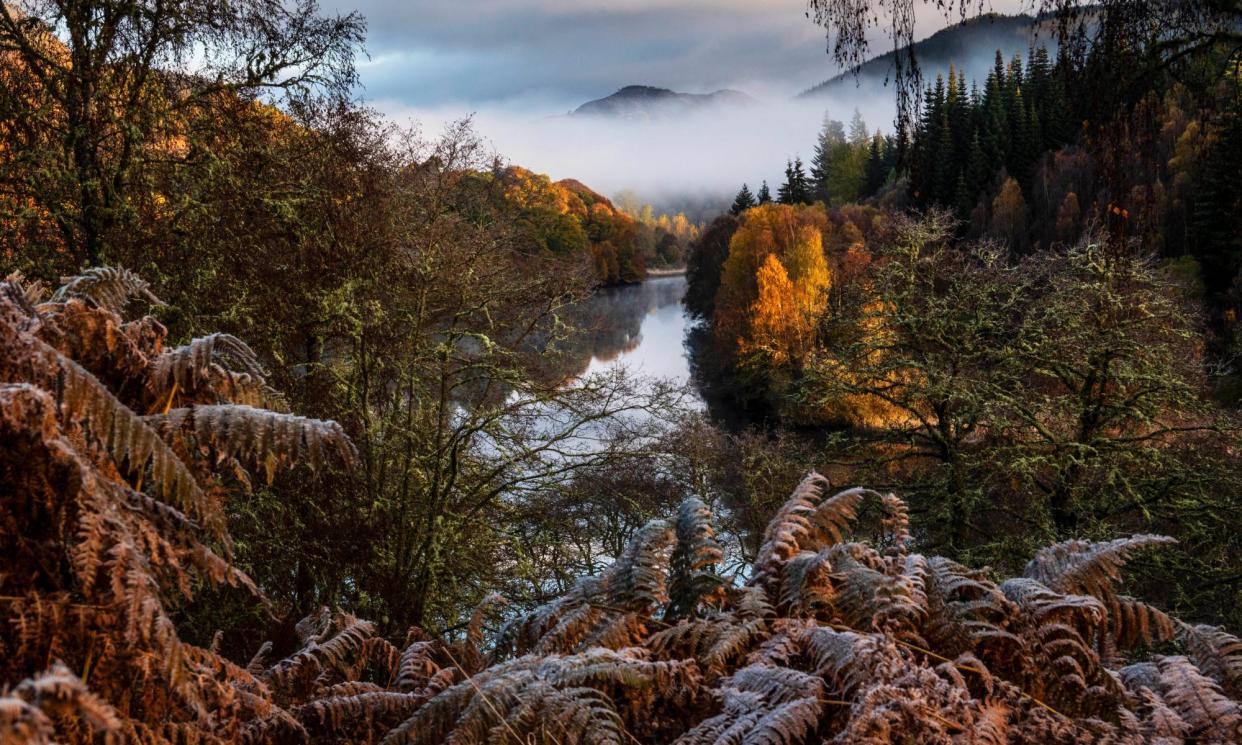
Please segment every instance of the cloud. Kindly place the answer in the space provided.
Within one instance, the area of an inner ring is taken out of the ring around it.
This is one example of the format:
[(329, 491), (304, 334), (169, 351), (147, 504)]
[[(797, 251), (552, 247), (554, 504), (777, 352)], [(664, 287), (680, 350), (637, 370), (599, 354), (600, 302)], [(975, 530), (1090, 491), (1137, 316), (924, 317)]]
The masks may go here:
[[(536, 112), (503, 106), (483, 106), (474, 110), (474, 128), (507, 160), (558, 179), (574, 178), (611, 197), (623, 190), (633, 190), (641, 199), (659, 206), (687, 196), (730, 198), (744, 181), (755, 191), (765, 178), (774, 192), (782, 179), (785, 161), (800, 155), (809, 168), (813, 145), (825, 114), (847, 123), (858, 107), (871, 129), (890, 129), (894, 106), (891, 95), (859, 91), (857, 95), (811, 101), (783, 98), (763, 99), (758, 106), (743, 108), (710, 108), (686, 117), (648, 121), (623, 121), (594, 117), (540, 117)], [(462, 114), (456, 107), (408, 108), (395, 101), (378, 102), (378, 107), (396, 121), (417, 120), (427, 134), (433, 135)]]
[[(474, 114), (477, 130), (510, 161), (559, 178), (576, 177), (606, 195), (628, 188), (655, 202), (662, 195), (705, 193), (729, 196), (745, 181), (755, 188), (765, 178), (775, 190), (787, 158), (800, 155), (807, 161), (826, 108), (832, 117), (847, 122), (857, 105), (871, 126), (889, 128), (893, 111), (892, 88), (858, 89), (836, 101), (794, 102), (793, 95), (839, 72), (827, 52), (824, 31), (805, 17), (806, 0), (412, 0), (404, 3), (378, 0), (329, 0), (329, 13), (357, 9), (367, 18), (369, 59), (359, 63), (367, 101), (402, 124), (413, 118), (433, 133), (447, 122)], [(645, 124), (590, 121), (553, 117), (629, 84), (645, 84), (698, 93), (727, 88), (742, 89), (765, 103), (754, 110), (705, 113), (688, 119)], [(929, 34), (948, 23), (932, 3), (919, 3), (919, 37)], [(996, 11), (1018, 11), (1026, 0), (995, 0)], [(872, 48), (877, 54), (889, 49), (882, 29), (875, 29)]]
[[(556, 99), (563, 109), (608, 94), (626, 84), (639, 83), (693, 91), (707, 91), (724, 87), (779, 88), (788, 96), (833, 74), (822, 31), (804, 17), (804, 0), (733, 1), (681, 0), (566, 1), (562, 0), (418, 0), (404, 4), (364, 0), (357, 9), (368, 19), (368, 48), (374, 58), (361, 69), (368, 99), (397, 99), (410, 106), (491, 103), (535, 95)], [(350, 10), (355, 2), (343, 0), (332, 11)]]
[[(368, 46), (373, 58), (361, 68), (367, 99), (397, 100), (408, 106), (477, 105), (537, 97), (555, 103), (561, 111), (629, 84), (647, 84), (691, 92), (706, 92), (726, 87), (790, 96), (839, 72), (826, 50), (825, 32), (806, 18), (806, 0), (409, 0), (328, 0), (327, 12), (359, 11), (368, 19)], [(932, 3), (917, 2), (920, 36), (930, 33), (947, 22)], [(1024, 0), (998, 0), (991, 5), (1002, 11), (1016, 11)], [(880, 52), (887, 50), (882, 28), (876, 28), (873, 48)]]

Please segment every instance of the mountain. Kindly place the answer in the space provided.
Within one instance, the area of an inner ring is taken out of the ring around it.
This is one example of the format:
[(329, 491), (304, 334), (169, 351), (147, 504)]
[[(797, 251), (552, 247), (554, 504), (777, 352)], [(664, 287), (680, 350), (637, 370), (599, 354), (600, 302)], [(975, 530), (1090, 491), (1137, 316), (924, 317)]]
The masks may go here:
[(629, 85), (608, 96), (584, 103), (572, 112), (571, 116), (590, 116), (643, 121), (684, 115), (712, 107), (745, 107), (755, 105), (757, 101), (745, 93), (734, 90), (721, 90), (706, 94), (694, 94), (677, 92), (667, 89), (641, 85)]
[[(974, 79), (982, 85), (994, 61), (995, 53), (999, 48), (1007, 62), (1017, 52), (1025, 59), (1027, 50), (1033, 45), (1047, 45), (1051, 51), (1055, 51), (1056, 41), (1049, 21), (1027, 15), (987, 14), (943, 29), (914, 45), (914, 56), (926, 80), (934, 80), (936, 75), (946, 73), (951, 64), (964, 71), (968, 85)], [(849, 98), (857, 96), (860, 91), (871, 93), (882, 90), (884, 85), (891, 84), (895, 70), (895, 55), (892, 51), (864, 62), (857, 72), (847, 71), (803, 92), (798, 98), (810, 99), (825, 97)]]

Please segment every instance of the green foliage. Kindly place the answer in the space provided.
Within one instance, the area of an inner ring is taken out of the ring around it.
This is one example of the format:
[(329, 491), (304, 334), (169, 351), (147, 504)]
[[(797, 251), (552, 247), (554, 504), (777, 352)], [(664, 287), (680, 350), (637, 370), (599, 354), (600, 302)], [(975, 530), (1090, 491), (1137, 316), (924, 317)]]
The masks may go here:
[(1002, 169), (1023, 184), (1043, 152), (1066, 143), (1071, 129), (1063, 124), (1070, 118), (1072, 109), (1064, 93), (1076, 70), (1064, 55), (1052, 66), (1045, 47), (1032, 47), (1024, 69), (1020, 56), (1005, 64), (997, 50), (996, 63), (980, 93), (978, 86), (967, 92), (965, 79), (950, 66), (947, 79), (941, 75), (923, 93), (923, 113), (913, 132), (909, 190), (918, 205), (954, 208), (960, 218), (966, 218), (977, 203), (988, 194), (994, 174)]
[[(1004, 567), (1016, 551), (1037, 542), (1117, 529), (1168, 531), (1186, 545), (1218, 544), (1224, 552), (1233, 541), (1200, 517), (1205, 512), (1232, 511), (1230, 459), (1210, 464), (1235, 447), (1236, 423), (1208, 399), (1193, 320), (1184, 312), (1178, 288), (1156, 268), (1092, 244), (1015, 261), (987, 244), (964, 250), (952, 244), (950, 223), (934, 220), (900, 228), (891, 246), (874, 246), (878, 259), (868, 280), (876, 301), (826, 320), (819, 368), (801, 389), (800, 400), (813, 411), (845, 404), (876, 413), (869, 427), (839, 437), (843, 453), (876, 479), (886, 470), (940, 521), (929, 540), (956, 556), (977, 557)], [(1177, 605), (1207, 610), (1227, 605), (1234, 592), (1205, 583), (1173, 592)], [(1223, 554), (1194, 551), (1169, 554), (1199, 577), (1228, 571)], [(998, 522), (1020, 516), (1021, 530), (997, 531)], [(1151, 569), (1153, 581), (1172, 566)]]

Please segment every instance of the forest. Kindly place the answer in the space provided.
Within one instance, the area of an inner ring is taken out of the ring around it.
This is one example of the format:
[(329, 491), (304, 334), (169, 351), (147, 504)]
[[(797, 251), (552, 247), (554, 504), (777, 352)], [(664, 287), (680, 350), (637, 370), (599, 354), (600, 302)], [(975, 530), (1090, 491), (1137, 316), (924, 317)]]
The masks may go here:
[[(504, 160), (466, 118), (431, 136), (368, 107), (358, 96), (369, 31), (361, 14), (325, 11), (311, 0), (10, 0), (0, 13), (0, 743), (524, 743), (1242, 743), (1242, 413), (1242, 7), (1235, 3), (1037, 2), (1056, 34), (971, 82), (956, 69), (922, 71), (911, 52), (916, 11), (978, 14), (972, 2), (810, 0), (805, 21), (828, 31), (828, 58), (847, 68), (864, 62), (874, 30), (895, 48), (892, 133), (830, 110), (814, 143), (791, 143), (783, 183), (744, 184), (725, 213), (704, 224)], [(619, 366), (592, 373), (597, 349), (627, 344), (636, 320), (583, 317), (588, 299), (684, 266), (692, 388)]]

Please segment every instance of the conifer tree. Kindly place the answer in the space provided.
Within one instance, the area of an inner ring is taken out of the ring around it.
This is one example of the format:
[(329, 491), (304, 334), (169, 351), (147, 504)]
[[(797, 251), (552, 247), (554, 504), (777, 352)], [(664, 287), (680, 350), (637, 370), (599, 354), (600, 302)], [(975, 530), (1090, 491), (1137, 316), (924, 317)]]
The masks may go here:
[(744, 183), (737, 195), (730, 209), (730, 213), (736, 216), (741, 214), (750, 208), (756, 205), (756, 201), (749, 189), (747, 184)]
[(784, 173), (784, 181), (778, 188), (776, 201), (780, 204), (790, 205), (794, 203), (794, 179), (792, 161), (787, 160), (786, 167)]
[(826, 117), (816, 142), (812, 159), (810, 176), (813, 195), (815, 199), (828, 203), (831, 197), (828, 185), (832, 175), (832, 168), (834, 153), (838, 147), (846, 141), (844, 128), (841, 122), (830, 119)]
[(757, 204), (761, 205), (772, 203), (772, 197), (768, 185), (764, 179), (757, 194)]
[(810, 182), (806, 174), (803, 163), (799, 157), (795, 157), (792, 172), (791, 193), (794, 204), (801, 204), (813, 201), (811, 190)]
[(1230, 112), (1221, 117), (1216, 141), (1209, 152), (1199, 182), (1194, 215), (1193, 232), (1197, 240), (1196, 254), (1200, 257), (1210, 290), (1219, 291), (1229, 288), (1242, 269), (1242, 116), (1237, 112)]
[(868, 151), (868, 157), (865, 175), (864, 192), (863, 196), (873, 196), (882, 188), (887, 180), (889, 169), (887, 162), (886, 143), (885, 139), (878, 130), (871, 140)]
[(791, 205), (809, 203), (812, 199), (810, 184), (800, 157), (796, 157), (792, 162), (788, 161), (785, 171), (785, 182), (778, 188), (777, 201), (782, 204), (787, 204)]

